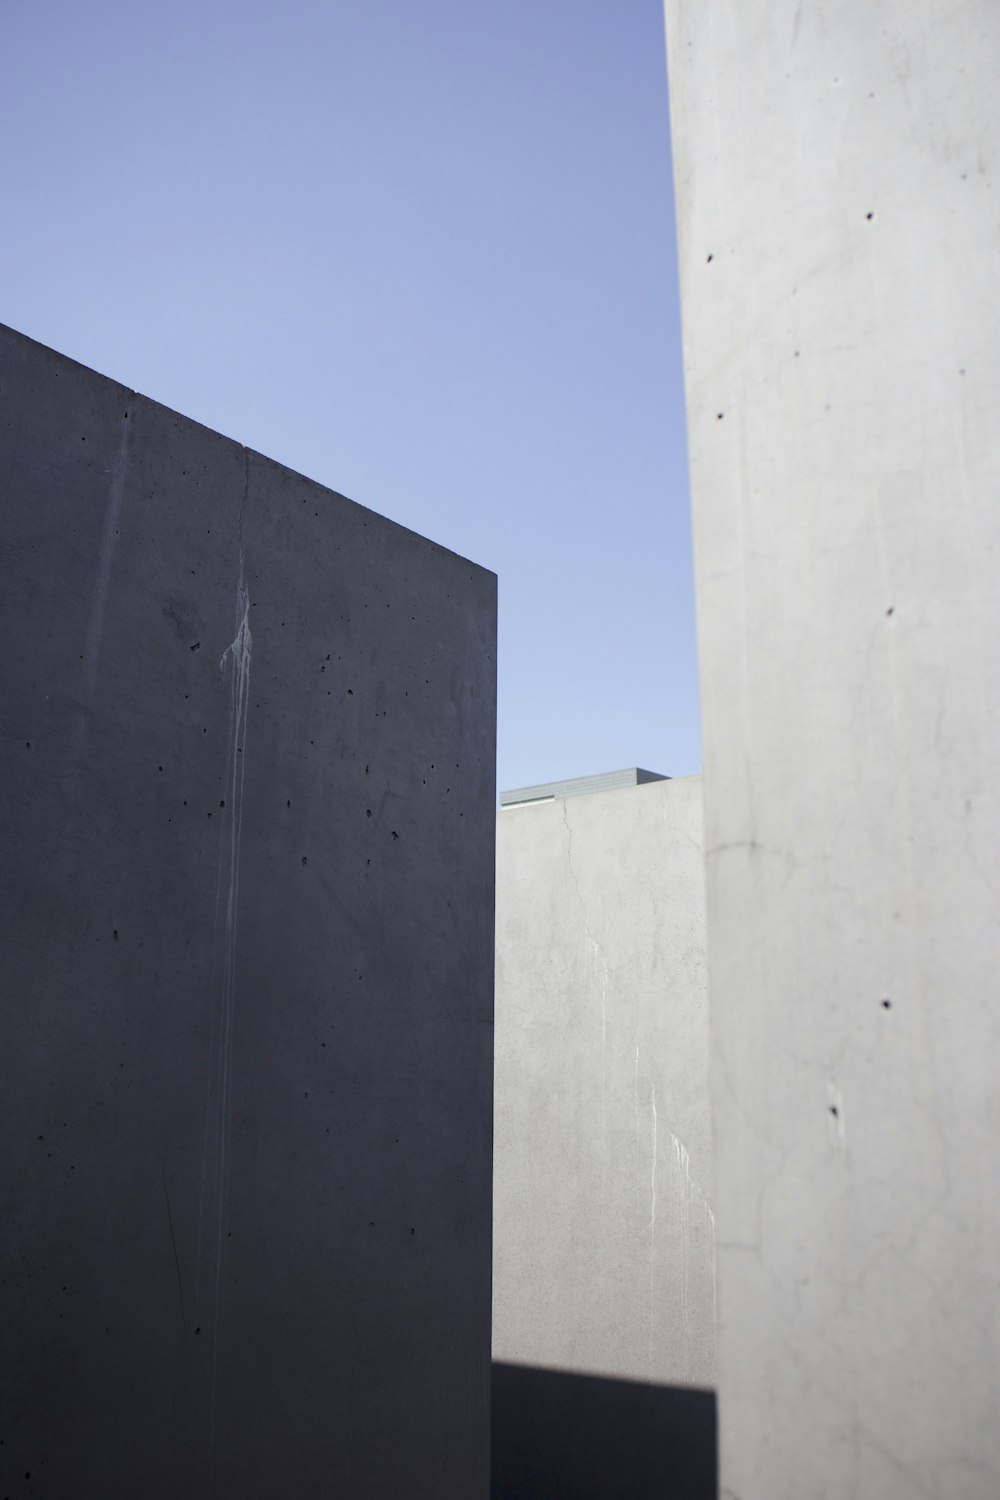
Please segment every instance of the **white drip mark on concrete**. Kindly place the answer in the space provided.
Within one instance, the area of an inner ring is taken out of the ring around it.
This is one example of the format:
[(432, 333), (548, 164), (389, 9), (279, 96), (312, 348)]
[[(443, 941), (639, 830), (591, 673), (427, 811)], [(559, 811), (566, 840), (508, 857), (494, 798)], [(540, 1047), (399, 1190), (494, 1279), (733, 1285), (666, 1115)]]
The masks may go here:
[(699, 1201), (714, 1231), (714, 1215), (710, 1206), (701, 1189), (691, 1176), (690, 1167), (690, 1157), (687, 1149), (681, 1141), (671, 1132), (671, 1140), (678, 1173), (691, 1195)]
[(97, 677), (112, 568), (118, 538), (128, 464), (130, 438), (134, 419), (125, 414), (122, 421), (122, 428), (116, 458), (110, 470), (110, 482), (103, 529), (84, 651), (86, 699), (88, 706), (92, 701)]
[[(703, 1369), (708, 1379), (713, 1371), (716, 1285), (715, 1217), (704, 1193), (692, 1175), (689, 1150), (667, 1124), (659, 1125), (660, 1110), (655, 1081), (648, 1079), (648, 1163), (645, 1194), (648, 1202), (645, 1232), (649, 1237), (648, 1338), (647, 1367), (650, 1377), (662, 1375), (664, 1340), (673, 1348), (683, 1370)], [(634, 1046), (634, 1098), (637, 1163), (643, 1159), (643, 1138), (640, 1107), (640, 1047)], [(662, 1128), (670, 1143), (666, 1200), (661, 1204), (659, 1138)], [(712, 1318), (708, 1328), (704, 1299), (711, 1298)]]
[(241, 548), (237, 603), (237, 624), (235, 637), (220, 659), (220, 671), (230, 676), (230, 711), (225, 784), (227, 795), (224, 813), (217, 902), (217, 926), (222, 926), (223, 946), (221, 994), (221, 1023), (219, 1029), (217, 1075), (218, 1085), (216, 1163), (216, 1201), (211, 1390), (213, 1422), (217, 1384), (220, 1298), (222, 1279), (227, 1181), (227, 1156), (231, 1085), (233, 1030), (236, 995), (236, 950), (245, 768), (245, 753), (252, 654), (249, 592), (245, 582), (245, 564)]
[(682, 1260), (682, 1273), (679, 1284), (682, 1341), (684, 1368), (689, 1369), (697, 1351), (695, 1325), (697, 1314), (691, 1299), (691, 1274), (702, 1261), (703, 1253), (707, 1252), (713, 1310), (712, 1330), (715, 1326), (716, 1271), (715, 1264), (715, 1222), (713, 1212), (702, 1190), (692, 1177), (689, 1152), (681, 1140), (670, 1130), (673, 1163), (674, 1193), (678, 1223), (679, 1249)]
[(637, 1042), (635, 1049), (634, 1094), (635, 1124), (637, 1156), (639, 1151), (640, 1139), (639, 1096), (638, 1082), (639, 1068), (639, 1047)]
[(680, 1222), (679, 1226), (682, 1257), (682, 1271), (680, 1288), (682, 1345), (685, 1368), (688, 1367), (691, 1341), (689, 1280), (691, 1252), (691, 1184), (688, 1151), (671, 1131), (675, 1190)]

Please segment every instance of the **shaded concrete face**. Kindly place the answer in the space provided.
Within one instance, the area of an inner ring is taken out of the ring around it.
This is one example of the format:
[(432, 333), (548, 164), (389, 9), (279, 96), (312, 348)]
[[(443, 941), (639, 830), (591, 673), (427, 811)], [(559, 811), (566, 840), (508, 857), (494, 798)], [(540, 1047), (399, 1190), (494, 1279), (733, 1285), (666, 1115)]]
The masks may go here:
[(498, 1363), (493, 1368), (492, 1500), (694, 1500), (717, 1500), (715, 1392), (689, 1387), (666, 1386)]
[(1000, 1202), (993, 1186), (1000, 1125), (997, 913), (1000, 728), (998, 427), (995, 264), (1000, 10), (982, 0), (956, 7), (902, 0), (829, 6), (668, 3), (666, 7), (680, 240), (701, 662), (719, 1270), (719, 1404), (723, 1492), (749, 1500), (817, 1496), (993, 1500), (1000, 1491), (1000, 1306), (995, 1291)]
[(498, 815), (493, 1349), (496, 1360), (667, 1384), (711, 1384), (714, 1375), (712, 1217), (707, 1203), (710, 1172), (701, 788), (692, 778), (513, 808)]
[(3, 1494), (36, 1482), (50, 1496), (467, 1496), (488, 1494), (495, 579), (488, 573), (287, 470), (5, 330), (0, 338), (2, 538), (4, 940), (0, 961), (5, 1010), (0, 1126), (7, 1162), (0, 1189)]

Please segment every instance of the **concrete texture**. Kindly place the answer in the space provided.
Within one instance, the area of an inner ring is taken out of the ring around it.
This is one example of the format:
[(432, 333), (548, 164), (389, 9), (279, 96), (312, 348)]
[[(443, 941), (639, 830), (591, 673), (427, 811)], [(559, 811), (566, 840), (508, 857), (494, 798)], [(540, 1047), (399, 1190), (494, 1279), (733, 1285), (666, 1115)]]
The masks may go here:
[(512, 808), (498, 814), (493, 1350), (496, 1361), (668, 1384), (706, 1385), (713, 1381), (713, 1235), (708, 1199), (710, 1169), (700, 782), (693, 777)]
[(2, 1252), (0, 1494), (95, 1497), (486, 1496), (488, 1467), (495, 578), (457, 556), (7, 330), (0, 337), (3, 884), (0, 1241)]
[(1000, 1492), (1000, 1299), (997, 1294), (1000, 1009), (997, 1005), (1000, 763), (1000, 352), (996, 343), (1000, 10), (991, 0), (870, 0), (834, 5), (667, 2), (666, 10), (680, 239), (701, 662), (719, 1269), (719, 1382), (723, 1494), (743, 1500), (995, 1499)]

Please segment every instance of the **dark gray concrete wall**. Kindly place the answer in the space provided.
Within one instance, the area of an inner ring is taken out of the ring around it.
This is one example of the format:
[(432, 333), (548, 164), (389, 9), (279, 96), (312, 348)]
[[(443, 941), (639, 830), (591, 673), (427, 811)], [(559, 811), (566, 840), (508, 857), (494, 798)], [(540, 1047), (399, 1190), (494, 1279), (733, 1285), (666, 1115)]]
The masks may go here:
[(488, 1487), (495, 578), (455, 555), (6, 329), (0, 335), (0, 565), (2, 857), (0, 1116), (5, 1165), (0, 1186), (1, 1493), (66, 1497), (486, 1496)]
[(561, 1370), (498, 1363), (493, 1366), (492, 1500), (717, 1500), (716, 1401), (713, 1391), (600, 1377)]

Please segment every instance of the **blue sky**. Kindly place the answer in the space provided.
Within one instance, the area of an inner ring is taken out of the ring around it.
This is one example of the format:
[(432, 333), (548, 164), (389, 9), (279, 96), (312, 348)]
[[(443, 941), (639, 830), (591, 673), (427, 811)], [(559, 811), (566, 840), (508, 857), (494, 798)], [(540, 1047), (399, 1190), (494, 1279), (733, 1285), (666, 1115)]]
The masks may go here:
[(283, 0), (170, 0), (2, 0), (0, 19), (3, 234), (0, 238), (0, 320), (497, 571), (500, 582), (498, 786), (504, 788), (637, 764), (678, 776), (700, 768), (689, 510), (663, 22), (660, 0)]

